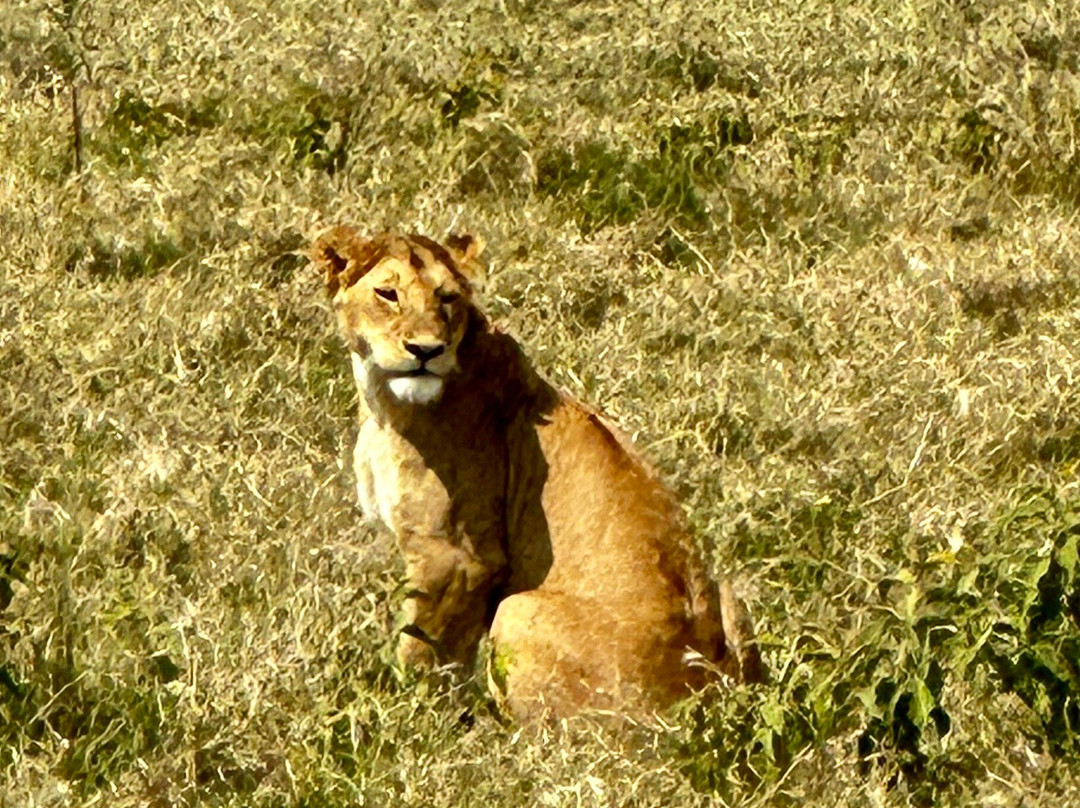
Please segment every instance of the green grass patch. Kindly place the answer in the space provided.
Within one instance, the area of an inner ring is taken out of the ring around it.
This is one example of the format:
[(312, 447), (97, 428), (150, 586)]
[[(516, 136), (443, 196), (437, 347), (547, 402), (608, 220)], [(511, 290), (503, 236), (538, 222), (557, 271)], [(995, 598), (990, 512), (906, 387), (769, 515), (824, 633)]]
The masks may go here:
[(147, 152), (158, 148), (172, 138), (197, 135), (201, 131), (219, 126), (222, 121), (221, 102), (220, 98), (207, 98), (196, 104), (171, 101), (155, 102), (130, 92), (122, 92), (107, 112), (95, 143), (96, 147), (109, 161), (118, 166), (129, 166), (145, 172), (153, 167)]
[(599, 141), (589, 142), (568, 149), (557, 147), (542, 154), (537, 163), (537, 190), (568, 205), (577, 222), (587, 232), (608, 225), (627, 224), (646, 210), (691, 226), (702, 227), (708, 222), (710, 208), (706, 198), (706, 190), (723, 182), (730, 165), (724, 151), (731, 146), (749, 143), (753, 138), (753, 129), (745, 117), (718, 116), (707, 123), (675, 124), (659, 129), (654, 135), (655, 153), (639, 157)]

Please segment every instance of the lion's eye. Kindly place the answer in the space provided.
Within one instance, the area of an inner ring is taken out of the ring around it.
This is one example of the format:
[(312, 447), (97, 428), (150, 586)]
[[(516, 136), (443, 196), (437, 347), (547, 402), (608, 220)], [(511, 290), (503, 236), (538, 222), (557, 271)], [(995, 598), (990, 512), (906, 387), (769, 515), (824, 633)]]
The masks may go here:
[(452, 304), (460, 298), (460, 293), (447, 291), (438, 293), (438, 298), (442, 304)]
[(390, 302), (396, 302), (398, 299), (397, 291), (391, 288), (376, 288), (375, 293), (380, 297)]

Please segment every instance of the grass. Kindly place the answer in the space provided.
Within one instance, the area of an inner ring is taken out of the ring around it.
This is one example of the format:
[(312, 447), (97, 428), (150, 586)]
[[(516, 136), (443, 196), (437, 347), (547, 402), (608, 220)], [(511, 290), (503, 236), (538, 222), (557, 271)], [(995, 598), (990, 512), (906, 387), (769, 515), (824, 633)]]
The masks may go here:
[[(15, 0), (0, 14), (0, 805), (232, 806), (457, 805), (1068, 805), (1080, 800), (1080, 392), (1078, 246), (1080, 242), (1080, 7), (1074, 2), (757, 3), (409, 3), (372, 6), (302, 0), (214, 3)], [(401, 595), (394, 542), (359, 521), (349, 467), (355, 391), (317, 279), (299, 252), (318, 230), (335, 223), (484, 234), (492, 261), (485, 307), (521, 339), (549, 378), (613, 413), (679, 492), (715, 569), (735, 571), (758, 623), (771, 684), (704, 694), (651, 724), (615, 730), (600, 716), (524, 733), (499, 722), (478, 678), (404, 678), (392, 668), (393, 620)]]

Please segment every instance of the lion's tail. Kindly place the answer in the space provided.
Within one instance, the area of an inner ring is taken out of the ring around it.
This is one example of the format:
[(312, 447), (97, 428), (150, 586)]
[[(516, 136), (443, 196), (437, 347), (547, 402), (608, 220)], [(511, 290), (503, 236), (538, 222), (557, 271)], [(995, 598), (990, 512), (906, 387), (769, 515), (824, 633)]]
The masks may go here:
[(701, 576), (693, 587), (691, 602), (695, 648), (717, 666), (721, 672), (740, 682), (752, 683), (765, 681), (765, 674), (756, 640), (753, 623), (745, 604), (736, 594), (729, 580), (725, 578), (718, 584)]

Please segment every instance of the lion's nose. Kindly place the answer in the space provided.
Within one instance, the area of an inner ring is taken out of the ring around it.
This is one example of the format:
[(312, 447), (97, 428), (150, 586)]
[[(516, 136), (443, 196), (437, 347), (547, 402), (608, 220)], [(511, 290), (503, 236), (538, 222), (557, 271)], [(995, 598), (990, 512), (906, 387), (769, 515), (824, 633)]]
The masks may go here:
[(445, 349), (445, 345), (441, 343), (431, 344), (423, 344), (406, 342), (405, 349), (411, 354), (422, 362), (428, 361), (442, 354)]

